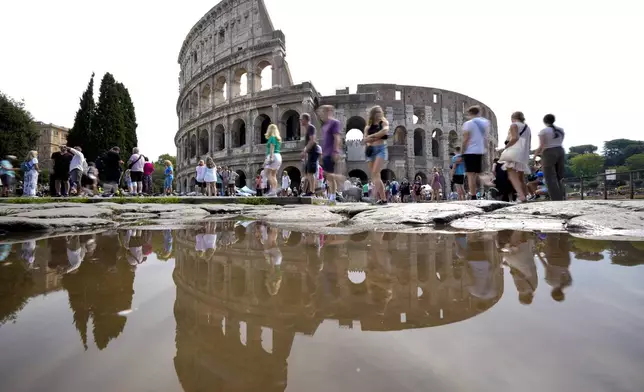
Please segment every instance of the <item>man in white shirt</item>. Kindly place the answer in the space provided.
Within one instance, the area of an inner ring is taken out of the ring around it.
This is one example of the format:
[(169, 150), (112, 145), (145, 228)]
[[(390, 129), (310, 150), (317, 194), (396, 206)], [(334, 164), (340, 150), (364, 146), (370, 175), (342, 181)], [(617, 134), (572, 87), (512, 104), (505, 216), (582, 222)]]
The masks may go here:
[(138, 194), (142, 194), (143, 190), (143, 174), (145, 161), (145, 157), (139, 153), (138, 147), (134, 147), (132, 153), (132, 154), (128, 162), (128, 166), (130, 170), (130, 175), (132, 183), (132, 192), (135, 197)]
[(486, 151), (487, 140), (490, 129), (490, 121), (481, 116), (481, 107), (474, 105), (467, 110), (467, 116), (471, 119), (463, 124), (463, 144), (462, 149), (463, 153), (462, 157), (464, 162), (471, 200), (476, 200), (477, 189), (477, 180), (482, 172), (483, 158)]
[(73, 155), (70, 165), (70, 182), (71, 186), (70, 191), (75, 190), (77, 195), (79, 195), (81, 191), (81, 181), (84, 169), (83, 168), (86, 164), (84, 156), (81, 147), (77, 147), (71, 148), (67, 148), (67, 151), (71, 152)]
[(291, 181), (289, 176), (287, 172), (285, 170), (282, 177), (282, 188), (283, 196), (286, 196), (287, 194), (287, 189), (291, 187), (290, 186)]

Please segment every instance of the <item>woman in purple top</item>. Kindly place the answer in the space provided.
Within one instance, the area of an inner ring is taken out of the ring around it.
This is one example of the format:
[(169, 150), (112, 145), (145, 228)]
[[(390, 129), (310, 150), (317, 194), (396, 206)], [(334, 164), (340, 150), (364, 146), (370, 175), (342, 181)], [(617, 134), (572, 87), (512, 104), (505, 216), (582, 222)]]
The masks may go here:
[(326, 176), (329, 194), (329, 201), (334, 204), (337, 189), (337, 185), (339, 181), (335, 166), (339, 156), (339, 152), (341, 141), (340, 135), (341, 125), (339, 121), (333, 117), (334, 111), (334, 107), (330, 105), (324, 105), (319, 108), (320, 117), (324, 124), (322, 127), (322, 168)]

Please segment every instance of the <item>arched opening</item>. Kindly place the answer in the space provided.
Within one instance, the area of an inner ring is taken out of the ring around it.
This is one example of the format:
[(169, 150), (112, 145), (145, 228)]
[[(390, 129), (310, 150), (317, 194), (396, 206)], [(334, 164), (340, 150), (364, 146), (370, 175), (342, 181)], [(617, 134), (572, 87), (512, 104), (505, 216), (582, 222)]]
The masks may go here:
[(359, 169), (354, 169), (349, 172), (348, 175), (351, 178), (356, 178), (360, 180), (363, 184), (368, 182), (368, 175), (363, 171)]
[(225, 130), (223, 125), (220, 124), (216, 126), (214, 133), (214, 144), (215, 152), (223, 150), (226, 148), (225, 141)]
[(271, 123), (271, 120), (269, 116), (265, 114), (261, 114), (254, 120), (254, 129), (256, 130), (257, 138), (258, 138), (257, 143), (262, 144), (266, 144), (267, 140), (265, 136), (268, 128)]
[(432, 133), (432, 156), (435, 157), (440, 157), (444, 154), (442, 154), (442, 149), (440, 145), (440, 140), (442, 136), (442, 131), (439, 129), (434, 129)]
[(248, 74), (246, 70), (242, 68), (235, 70), (231, 93), (233, 98), (237, 98), (238, 97), (247, 95), (247, 86)]
[(183, 155), (182, 159), (185, 160), (189, 159), (190, 157), (190, 146), (189, 139), (186, 137), (184, 137), (183, 140)]
[(190, 158), (193, 158), (197, 156), (197, 140), (196, 135), (193, 134), (190, 139)]
[(189, 186), (187, 192), (191, 192), (194, 191), (196, 184), (196, 179), (197, 178), (193, 177), (190, 179)]
[(346, 124), (346, 130), (349, 131), (355, 129), (359, 129), (362, 133), (365, 129), (366, 125), (366, 120), (362, 117), (358, 116), (354, 116), (350, 118), (349, 118)]
[[(301, 174), (300, 170), (294, 167), (291, 166), (284, 169), (283, 172), (286, 172), (290, 178), (291, 182), (290, 188), (296, 187), (300, 187), (299, 186), (301, 182)], [(279, 178), (277, 182), (281, 184), (281, 178)]]
[(188, 99), (186, 99), (183, 106), (183, 121), (187, 121), (190, 117), (190, 100)]
[(211, 97), (211, 88), (209, 84), (207, 84), (202, 88), (200, 100), (201, 107), (201, 111), (204, 112), (210, 109), (212, 104)]
[(199, 107), (198, 109), (198, 104), (199, 100), (198, 95), (196, 91), (194, 91), (191, 96), (190, 102), (191, 114), (194, 117), (198, 115)]
[(246, 127), (245, 123), (242, 119), (238, 119), (234, 121), (232, 128), (232, 147), (235, 148), (244, 146), (246, 143)]
[(235, 183), (238, 188), (242, 188), (242, 187), (246, 186), (246, 175), (244, 171), (240, 170), (235, 170), (236, 174), (238, 174), (238, 176)]
[(299, 117), (300, 117), (299, 113), (293, 110), (287, 110), (282, 117), (282, 121), (286, 127), (286, 141), (300, 140), (300, 130)]
[(427, 184), (427, 177), (425, 173), (421, 172), (417, 172), (414, 176), (414, 180), (418, 177), (422, 178), (421, 179), (421, 183), (423, 184)]
[(259, 76), (256, 81), (255, 91), (261, 91), (271, 89), (273, 84), (272, 79), (272, 66), (270, 62), (266, 60), (263, 60), (257, 65), (255, 74)]
[(225, 76), (219, 76), (216, 80), (214, 91), (214, 97), (215, 105), (219, 105), (225, 103), (227, 99), (227, 84)]
[(424, 154), (424, 130), (419, 128), (414, 131), (414, 155), (417, 156), (423, 156)]
[(382, 181), (394, 181), (396, 178), (395, 174), (392, 170), (388, 169), (383, 169), (381, 172), (381, 177)]
[(425, 122), (425, 111), (421, 109), (414, 109), (414, 114), (413, 116), (414, 124), (424, 124)]
[(198, 154), (199, 156), (206, 155), (209, 151), (209, 136), (207, 130), (204, 129), (200, 131), (199, 136), (199, 150)]
[(395, 129), (393, 137), (394, 141), (394, 145), (405, 145), (406, 143), (406, 131), (405, 127), (401, 126), (399, 126)]
[(362, 130), (355, 128), (347, 132), (346, 137), (346, 141), (359, 141), (363, 140), (364, 136)]
[(457, 148), (458, 146), (458, 134), (453, 130), (449, 132), (448, 137), (449, 149), (449, 153), (455, 153), (456, 146)]

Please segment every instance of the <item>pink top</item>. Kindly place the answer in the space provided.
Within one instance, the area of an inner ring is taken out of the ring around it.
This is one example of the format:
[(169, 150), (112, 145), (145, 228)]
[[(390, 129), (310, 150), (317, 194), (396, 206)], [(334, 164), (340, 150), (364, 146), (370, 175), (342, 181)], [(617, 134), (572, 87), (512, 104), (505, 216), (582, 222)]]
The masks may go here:
[(147, 176), (151, 175), (154, 170), (154, 165), (150, 162), (146, 162), (144, 165), (143, 171), (144, 175), (148, 175)]

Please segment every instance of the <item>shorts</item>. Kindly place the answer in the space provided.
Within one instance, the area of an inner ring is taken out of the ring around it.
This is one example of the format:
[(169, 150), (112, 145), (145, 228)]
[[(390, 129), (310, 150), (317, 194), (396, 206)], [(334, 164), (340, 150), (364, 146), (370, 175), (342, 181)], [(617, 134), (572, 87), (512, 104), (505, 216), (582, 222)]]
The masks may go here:
[(69, 170), (65, 171), (55, 171), (52, 176), (55, 181), (68, 181), (70, 178), (70, 174)]
[(172, 187), (173, 179), (174, 179), (173, 176), (166, 176), (164, 180), (164, 188), (170, 188)]
[(326, 173), (333, 174), (335, 173), (335, 161), (332, 156), (324, 156), (322, 160), (322, 168)]
[(204, 187), (206, 186), (206, 182), (204, 181), (197, 181), (196, 180), (195, 185), (199, 187)]
[(1, 182), (4, 187), (11, 187), (13, 183), (14, 177), (6, 174), (2, 174), (4, 175), (0, 176)]
[(452, 183), (456, 185), (463, 185), (464, 183), (464, 175), (458, 175), (454, 174), (452, 178)]
[(381, 158), (385, 161), (389, 160), (388, 159), (388, 154), (387, 147), (384, 143), (380, 145), (375, 145), (370, 147), (372, 147), (372, 152), (371, 156), (366, 156), (366, 161), (369, 162), (374, 162), (377, 158)]
[(307, 160), (305, 164), (305, 173), (308, 174), (315, 174), (317, 171), (317, 167), (319, 156), (317, 153), (311, 153), (311, 151), (308, 155)]
[(269, 162), (270, 156), (271, 155), (266, 155), (265, 165), (265, 169), (275, 170), (279, 169), (282, 163), (282, 158), (280, 153), (274, 153), (274, 158), (272, 162)]
[(79, 169), (73, 169), (70, 173), (70, 174), (69, 178), (71, 182), (75, 184), (79, 184), (81, 182), (82, 176), (82, 171)]
[(466, 169), (466, 173), (482, 173), (483, 154), (465, 154), (462, 155)]
[(132, 171), (130, 172), (131, 180), (133, 183), (138, 182), (142, 182), (143, 178), (143, 172), (136, 172)]

